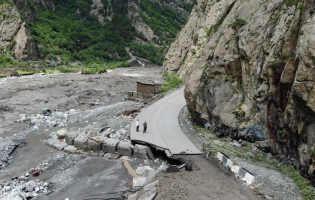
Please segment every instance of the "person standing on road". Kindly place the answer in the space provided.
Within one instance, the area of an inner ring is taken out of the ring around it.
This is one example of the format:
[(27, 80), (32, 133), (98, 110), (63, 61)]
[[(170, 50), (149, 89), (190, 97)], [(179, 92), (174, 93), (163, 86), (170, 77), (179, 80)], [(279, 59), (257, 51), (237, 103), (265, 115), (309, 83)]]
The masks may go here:
[(140, 124), (139, 119), (137, 119), (136, 124), (136, 132), (139, 132), (139, 126)]
[(143, 133), (146, 133), (147, 127), (147, 125), (146, 120), (143, 124), (144, 130), (143, 128)]

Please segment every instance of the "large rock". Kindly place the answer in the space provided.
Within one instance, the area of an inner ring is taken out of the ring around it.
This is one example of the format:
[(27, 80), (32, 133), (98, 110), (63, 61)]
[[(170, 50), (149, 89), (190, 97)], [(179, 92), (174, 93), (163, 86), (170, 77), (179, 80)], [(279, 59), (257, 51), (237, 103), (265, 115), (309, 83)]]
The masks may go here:
[(102, 151), (105, 153), (116, 153), (117, 149), (117, 146), (120, 141), (117, 139), (107, 138), (109, 139), (106, 139), (102, 145)]
[(68, 131), (68, 130), (64, 128), (62, 129), (57, 131), (56, 136), (57, 134), (58, 139), (62, 139), (65, 138), (66, 135)]
[(117, 153), (122, 154), (120, 155), (131, 156), (132, 154), (132, 145), (130, 140), (123, 140), (125, 141), (120, 141), (118, 145), (117, 146)]
[[(315, 111), (315, 89), (314, 85), (315, 77), (315, 35), (315, 19), (312, 15), (315, 5), (311, 2), (296, 2), (296, 4), (284, 4), (285, 0), (277, 0), (267, 1), (261, 0), (235, 1), (231, 0), (211, 1), (198, 0), (187, 23), (178, 35), (168, 51), (163, 66), (164, 70), (170, 72), (177, 72), (185, 82), (185, 96), (188, 108), (194, 121), (203, 126), (206, 120), (210, 122), (212, 131), (221, 137), (230, 137), (236, 140), (243, 139), (254, 142), (268, 140), (257, 145), (264, 149), (270, 149), (280, 157), (296, 159), (296, 155), (300, 154), (303, 174), (308, 174), (308, 168), (314, 161), (307, 162), (306, 154), (297, 151), (298, 145), (306, 144), (309, 151), (315, 141), (314, 131)], [(256, 129), (247, 132), (239, 131), (245, 127), (253, 127)], [(269, 139), (274, 140), (274, 150), (269, 143)], [(311, 178), (315, 178), (314, 174)]]

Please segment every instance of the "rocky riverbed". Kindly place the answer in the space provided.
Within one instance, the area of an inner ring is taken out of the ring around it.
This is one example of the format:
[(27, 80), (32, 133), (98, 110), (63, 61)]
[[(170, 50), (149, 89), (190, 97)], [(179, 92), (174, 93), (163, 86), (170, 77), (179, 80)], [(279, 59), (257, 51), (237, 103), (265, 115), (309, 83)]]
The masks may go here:
[[(66, 143), (65, 138), (59, 135), (62, 131), (94, 134), (89, 136), (101, 136), (120, 141), (128, 141), (128, 127), (134, 116), (144, 105), (144, 101), (137, 102), (133, 101), (124, 101), (128, 91), (136, 91), (136, 81), (161, 81), (161, 72), (158, 66), (147, 63), (145, 68), (136, 63), (132, 67), (116, 69), (105, 74), (93, 75), (69, 74), (38, 74), (21, 77), (12, 77), (0, 79), (0, 180), (0, 199), (27, 199), (31, 198), (46, 199), (65, 199), (72, 197), (71, 199), (82, 199), (92, 196), (103, 196), (115, 198), (122, 198), (122, 194), (131, 188), (129, 181), (133, 179), (126, 170), (121, 160), (110, 159), (120, 157), (103, 152), (99, 152), (95, 149), (87, 149), (88, 145), (75, 147)], [(62, 145), (60, 147), (48, 142), (52, 140)], [(140, 159), (137, 163), (145, 162)]]

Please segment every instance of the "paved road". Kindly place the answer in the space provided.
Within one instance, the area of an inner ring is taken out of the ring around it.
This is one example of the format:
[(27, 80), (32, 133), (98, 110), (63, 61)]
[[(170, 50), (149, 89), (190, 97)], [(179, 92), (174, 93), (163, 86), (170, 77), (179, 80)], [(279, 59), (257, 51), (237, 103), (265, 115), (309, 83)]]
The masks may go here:
[[(148, 107), (141, 111), (141, 112), (134, 120), (131, 126), (130, 135), (132, 141), (138, 141), (150, 144), (164, 149), (168, 149), (172, 155), (186, 154), (201, 154), (200, 150), (190, 141), (182, 131), (179, 125), (178, 117), (181, 110), (186, 104), (184, 97), (184, 88), (181, 88), (170, 94)], [(142, 125), (145, 120), (148, 125), (147, 133), (143, 133), (143, 127)], [(139, 119), (140, 123), (140, 131), (136, 133), (136, 120)]]

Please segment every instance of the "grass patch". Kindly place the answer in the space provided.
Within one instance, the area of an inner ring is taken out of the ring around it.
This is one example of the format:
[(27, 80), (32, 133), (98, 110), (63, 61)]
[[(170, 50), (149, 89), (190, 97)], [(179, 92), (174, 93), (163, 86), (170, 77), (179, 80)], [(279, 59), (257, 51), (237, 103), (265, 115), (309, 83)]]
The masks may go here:
[(165, 74), (167, 73), (163, 74), (162, 79), (163, 77), (163, 84), (161, 88), (162, 93), (163, 92), (166, 92), (172, 89), (177, 87), (183, 83), (184, 82), (180, 79), (179, 75), (174, 73), (175, 74)]
[(23, 75), (21, 76), (26, 75), (31, 75), (37, 72), (35, 71), (28, 71), (18, 70), (16, 71), (20, 74), (18, 75)]
[(78, 72), (78, 70), (74, 68), (63, 66), (62, 66), (58, 68), (58, 71), (61, 73), (74, 73)]
[(273, 164), (274, 169), (278, 171), (285, 176), (290, 178), (294, 180), (295, 184), (298, 186), (299, 190), (300, 194), (301, 193), (305, 200), (311, 200), (315, 199), (315, 188), (309, 185), (309, 182), (301, 176), (298, 170), (294, 169), (294, 167), (292, 166), (287, 166), (280, 164), (278, 160), (273, 159), (271, 162), (272, 166)]
[(0, 78), (3, 78), (7, 76), (6, 74), (0, 74)]

